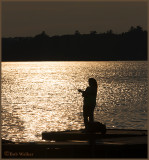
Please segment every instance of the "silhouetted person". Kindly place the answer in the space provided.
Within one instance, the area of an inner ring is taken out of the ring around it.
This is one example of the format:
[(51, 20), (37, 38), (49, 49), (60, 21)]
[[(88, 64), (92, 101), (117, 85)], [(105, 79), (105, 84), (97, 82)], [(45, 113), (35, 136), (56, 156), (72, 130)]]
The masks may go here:
[(83, 112), (84, 122), (85, 126), (85, 130), (89, 129), (88, 128), (89, 123), (92, 122), (90, 123), (94, 122), (94, 109), (96, 105), (97, 88), (97, 83), (95, 79), (93, 78), (89, 78), (88, 83), (89, 81), (89, 86), (87, 87), (85, 91), (83, 91), (80, 89), (77, 90), (80, 92), (81, 92), (83, 97), (84, 97)]

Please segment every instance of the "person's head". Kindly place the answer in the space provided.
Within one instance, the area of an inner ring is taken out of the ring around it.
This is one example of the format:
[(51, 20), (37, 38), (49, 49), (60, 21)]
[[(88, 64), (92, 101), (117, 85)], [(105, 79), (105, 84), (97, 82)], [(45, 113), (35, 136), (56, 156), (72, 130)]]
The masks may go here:
[(89, 81), (89, 86), (93, 87), (97, 87), (97, 81), (93, 78), (89, 78), (88, 83)]

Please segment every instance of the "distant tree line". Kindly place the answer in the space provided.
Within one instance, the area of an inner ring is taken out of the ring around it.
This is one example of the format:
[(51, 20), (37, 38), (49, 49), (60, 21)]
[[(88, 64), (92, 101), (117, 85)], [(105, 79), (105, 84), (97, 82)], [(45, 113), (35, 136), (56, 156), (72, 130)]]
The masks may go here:
[(97, 33), (96, 31), (92, 31), (88, 34), (81, 34), (78, 30), (72, 35), (53, 36), (51, 37), (47, 35), (44, 31), (40, 34), (39, 34), (34, 37), (24, 37), (6, 38), (2, 38), (2, 61), (100, 61), (129, 60), (147, 60), (147, 31), (144, 30), (139, 26), (135, 27), (130, 27), (129, 31), (119, 34), (114, 34), (112, 30), (110, 30), (105, 33)]

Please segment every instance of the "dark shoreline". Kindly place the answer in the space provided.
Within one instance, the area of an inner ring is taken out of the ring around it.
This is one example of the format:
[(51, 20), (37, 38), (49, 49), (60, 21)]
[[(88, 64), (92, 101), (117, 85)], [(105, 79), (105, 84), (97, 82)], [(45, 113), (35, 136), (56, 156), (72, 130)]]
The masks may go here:
[(131, 27), (129, 31), (120, 34), (116, 34), (111, 31), (107, 31), (106, 33), (98, 33), (95, 31), (88, 34), (81, 34), (77, 32), (73, 35), (52, 36), (52, 37), (48, 36), (44, 31), (40, 34), (39, 34), (34, 37), (18, 37), (2, 38), (2, 61), (134, 61), (134, 60), (138, 61), (147, 60), (147, 31), (145, 31), (139, 26), (135, 27), (137, 28)]

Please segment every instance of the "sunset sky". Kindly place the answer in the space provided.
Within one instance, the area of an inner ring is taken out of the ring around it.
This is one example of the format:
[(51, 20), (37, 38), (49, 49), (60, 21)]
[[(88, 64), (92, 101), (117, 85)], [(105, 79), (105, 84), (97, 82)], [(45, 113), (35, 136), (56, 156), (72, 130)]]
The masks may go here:
[(2, 1), (2, 37), (9, 37), (34, 36), (44, 31), (50, 36), (56, 35), (73, 34), (77, 29), (82, 33), (88, 33), (95, 30), (99, 33), (105, 32), (108, 30), (112, 29), (114, 33), (119, 33), (128, 31), (131, 26), (135, 26), (139, 25), (143, 27), (143, 29), (147, 29), (147, 2), (142, 1), (138, 2), (130, 2), (126, 1), (122, 2), (106, 2), (108, 1), (102, 2), (43, 2), (45, 1), (37, 2), (14, 2)]

